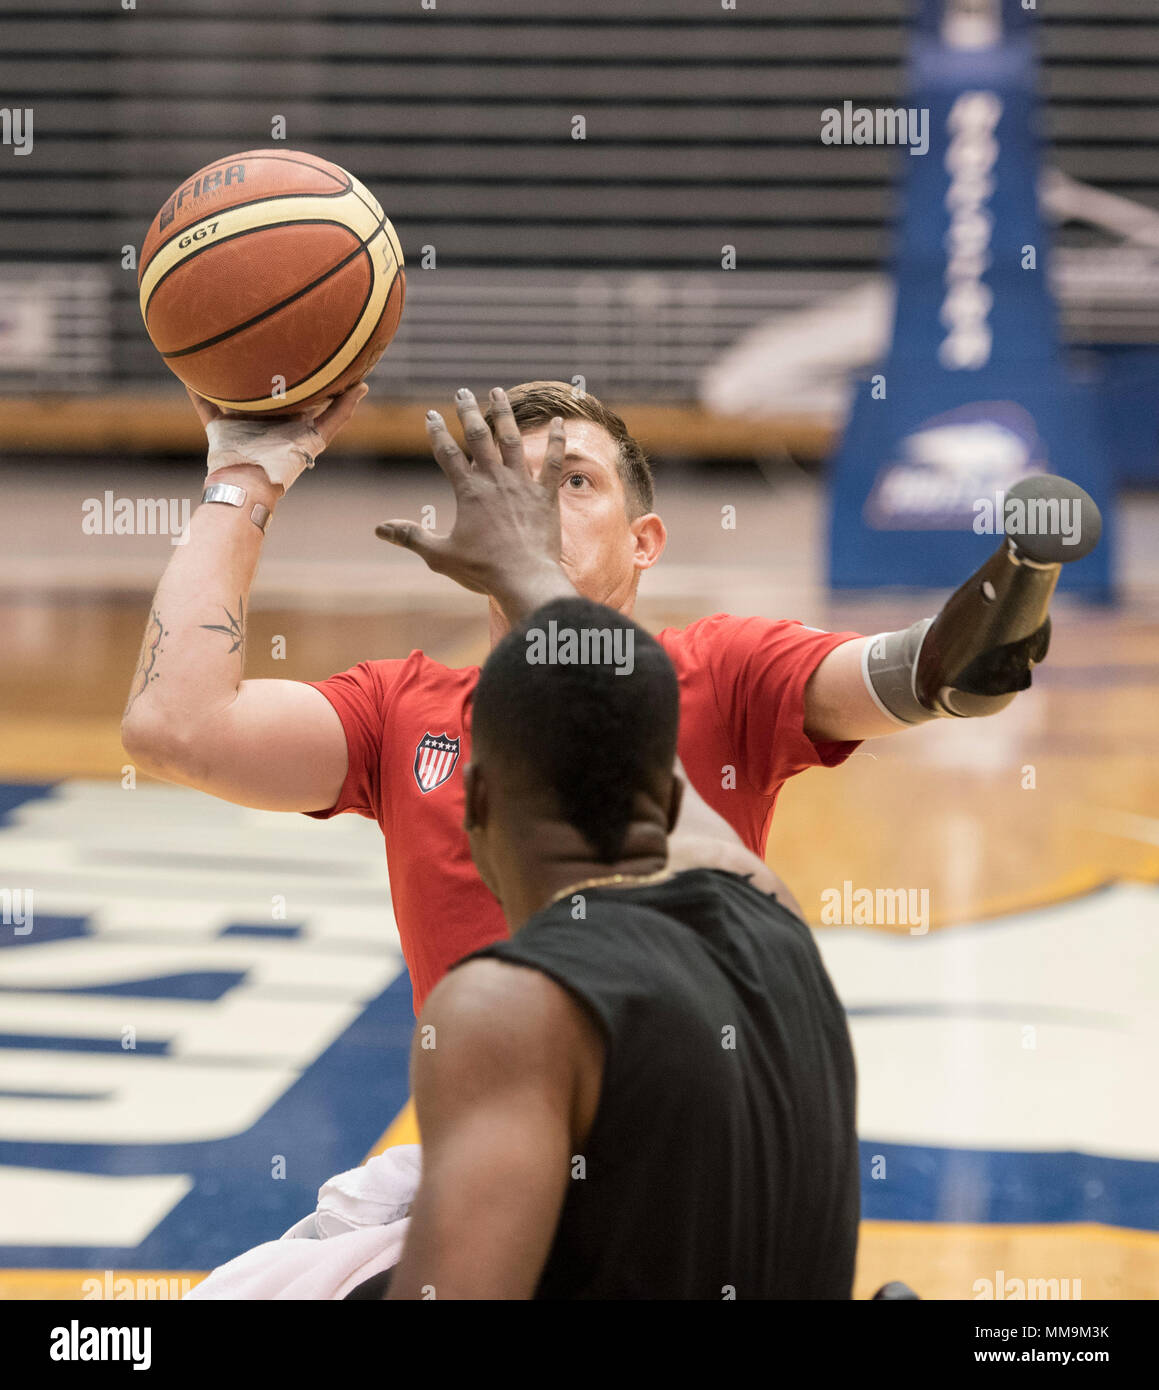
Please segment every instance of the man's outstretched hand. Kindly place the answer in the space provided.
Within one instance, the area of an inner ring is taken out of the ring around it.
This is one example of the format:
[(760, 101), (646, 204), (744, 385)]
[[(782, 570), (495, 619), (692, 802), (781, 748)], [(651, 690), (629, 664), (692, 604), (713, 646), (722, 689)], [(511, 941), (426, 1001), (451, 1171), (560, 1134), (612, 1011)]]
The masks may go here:
[(456, 406), (470, 458), (461, 451), (441, 415), (432, 409), (427, 415), (427, 429), (436, 461), (451, 482), (456, 498), (456, 517), (450, 535), (435, 535), (414, 521), (394, 520), (375, 527), (378, 537), (417, 553), (432, 571), (448, 576), (469, 590), (494, 596), (510, 622), (516, 623), (540, 605), (555, 598), (576, 593), (560, 566), (559, 487), (566, 444), (562, 418), (552, 419), (540, 477), (533, 478), (524, 454), (523, 442), (505, 393), (497, 388), (490, 394), (496, 434), (491, 432), (472, 393), (464, 389), (457, 393)]

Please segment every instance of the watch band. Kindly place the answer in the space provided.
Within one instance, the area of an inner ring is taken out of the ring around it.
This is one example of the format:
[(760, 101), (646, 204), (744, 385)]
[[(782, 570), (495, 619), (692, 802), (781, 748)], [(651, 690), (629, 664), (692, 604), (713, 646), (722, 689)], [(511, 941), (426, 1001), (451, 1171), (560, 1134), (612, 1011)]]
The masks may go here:
[[(241, 508), (247, 499), (247, 491), (239, 486), (223, 483), (210, 483), (205, 489), (201, 499), (202, 503), (220, 503)], [(272, 512), (264, 504), (255, 503), (250, 513), (250, 520), (265, 534)]]

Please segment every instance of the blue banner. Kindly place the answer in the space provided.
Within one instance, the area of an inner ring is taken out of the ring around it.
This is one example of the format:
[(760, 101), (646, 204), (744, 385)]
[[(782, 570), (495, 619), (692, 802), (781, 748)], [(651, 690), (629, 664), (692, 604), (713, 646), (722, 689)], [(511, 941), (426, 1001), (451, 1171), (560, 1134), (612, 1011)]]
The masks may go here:
[[(1111, 598), (1114, 531), (1111, 476), (1094, 392), (1071, 379), (1066, 369), (1047, 267), (1047, 237), (1037, 203), (1036, 56), (1028, 27), (1011, 25), (988, 46), (952, 46), (932, 19), (939, 6), (927, 0), (913, 41), (906, 113), (893, 128), (922, 134), (901, 152), (903, 208), (894, 267), (897, 295), (891, 348), (879, 371), (859, 386), (847, 430), (832, 467), (828, 581), (837, 588), (958, 586), (994, 549), (998, 539), (984, 529), (996, 498), (1026, 474), (1052, 472), (1070, 478), (1091, 493), (1104, 515), (1103, 539), (1092, 555), (1064, 568), (1060, 586), (1099, 599)], [(892, 128), (879, 118), (875, 129)]]

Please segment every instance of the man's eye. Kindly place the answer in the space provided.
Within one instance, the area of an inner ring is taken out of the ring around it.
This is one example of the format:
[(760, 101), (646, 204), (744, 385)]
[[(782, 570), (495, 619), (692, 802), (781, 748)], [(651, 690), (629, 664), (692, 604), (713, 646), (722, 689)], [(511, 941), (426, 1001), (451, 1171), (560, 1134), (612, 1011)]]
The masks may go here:
[[(564, 484), (572, 488), (572, 490), (578, 490), (587, 484), (589, 481), (585, 475), (578, 473), (573, 473), (567, 477)], [(579, 487), (572, 486), (579, 483)]]

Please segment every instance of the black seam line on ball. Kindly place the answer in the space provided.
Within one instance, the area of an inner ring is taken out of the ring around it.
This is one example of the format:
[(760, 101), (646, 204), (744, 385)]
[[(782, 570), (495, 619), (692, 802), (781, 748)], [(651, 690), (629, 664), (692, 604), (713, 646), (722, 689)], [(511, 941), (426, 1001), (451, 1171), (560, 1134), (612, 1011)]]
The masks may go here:
[[(207, 240), (204, 244), (200, 244), (187, 255), (163, 272), (154, 285), (142, 310), (144, 320), (148, 325), (148, 315), (155, 295), (168, 278), (177, 271), (208, 251), (219, 247), (239, 238), (274, 228), (289, 226), (324, 225), (338, 226), (356, 237), (358, 235), (345, 223), (332, 218), (319, 217), (308, 219), (289, 219), (259, 227), (246, 227), (218, 238)], [(155, 256), (150, 258), (150, 265), (155, 260)], [(146, 268), (142, 267), (142, 277)]]
[[(183, 349), (160, 353), (166, 361), (183, 357), (216, 345), (249, 328), (287, 307), (316, 288), (351, 263), (360, 255), (366, 253), (368, 245), (383, 229), (384, 217), (366, 241), (362, 241), (339, 262), (309, 284), (257, 315), (225, 332)], [(327, 225), (324, 219), (316, 223), (295, 221), (273, 224), (253, 231), (265, 231), (284, 226)], [(236, 238), (228, 237), (214, 245), (219, 246)], [(351, 230), (342, 223), (329, 223), (336, 226)], [(236, 235), (246, 235), (250, 233), (244, 232)], [(182, 264), (193, 258), (189, 257)]]
[[(342, 351), (346, 344), (345, 339), (323, 362), (312, 368), (306, 375), (287, 385), (286, 389), (287, 393), (294, 390), (311, 377), (324, 370), (329, 363)], [(395, 272), (386, 293), (384, 304), (384, 311), (398, 282), (402, 267), (396, 266)], [(371, 262), (372, 273), (370, 286), (355, 319), (355, 323), (362, 316), (373, 292), (373, 263)], [(244, 404), (244, 398), (232, 398), (214, 397), (227, 405)], [(360, 254), (366, 254), (368, 261), (372, 261), (368, 250), (365, 246), (360, 249)]]
[[(149, 297), (142, 309), (143, 318), (148, 324), (148, 314), (155, 294), (165, 280), (181, 266), (185, 265), (206, 251), (242, 236), (266, 229), (261, 227), (248, 227), (201, 245), (162, 274), (150, 292)], [(138, 290), (148, 268), (162, 251), (182, 236), (187, 235), (201, 223), (209, 221), (213, 214), (206, 214), (177, 233), (156, 249), (147, 262), (142, 264), (139, 270)], [(218, 214), (219, 218), (233, 211), (266, 203), (305, 196), (331, 197), (339, 195), (318, 195), (284, 194), (250, 200), (245, 203), (223, 210)], [(320, 217), (307, 219), (295, 219), (269, 224), (270, 228), (288, 225), (338, 225), (357, 235), (347, 224), (332, 218)], [(373, 231), (367, 242), (381, 230), (381, 225)], [(343, 192), (355, 192), (352, 188)]]

